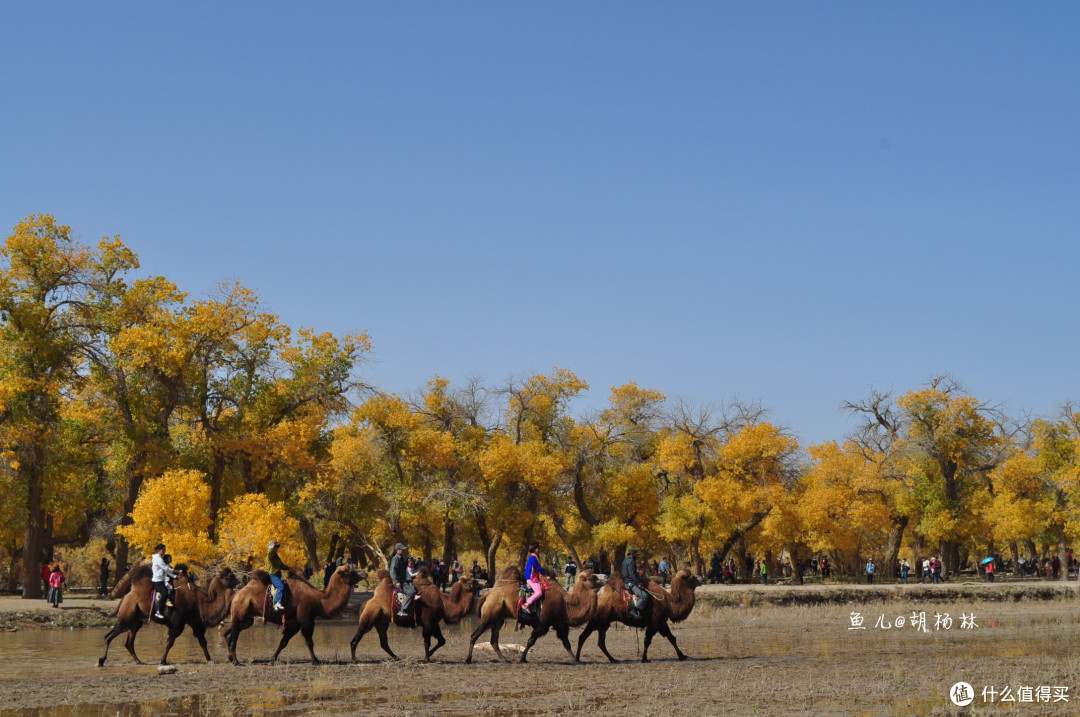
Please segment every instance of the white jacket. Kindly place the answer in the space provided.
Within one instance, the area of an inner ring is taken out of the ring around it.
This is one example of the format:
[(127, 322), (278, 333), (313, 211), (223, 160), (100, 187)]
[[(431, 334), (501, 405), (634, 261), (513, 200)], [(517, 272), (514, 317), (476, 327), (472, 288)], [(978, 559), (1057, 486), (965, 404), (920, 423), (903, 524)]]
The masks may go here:
[(152, 559), (152, 582), (165, 582), (167, 578), (175, 578), (177, 573), (164, 561), (163, 557), (155, 553)]

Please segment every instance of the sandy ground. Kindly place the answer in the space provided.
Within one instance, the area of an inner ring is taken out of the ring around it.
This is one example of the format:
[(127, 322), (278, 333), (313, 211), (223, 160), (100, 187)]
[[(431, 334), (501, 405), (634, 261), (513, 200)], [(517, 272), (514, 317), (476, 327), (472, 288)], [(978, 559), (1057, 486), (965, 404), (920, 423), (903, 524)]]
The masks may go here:
[[(117, 640), (103, 669), (95, 667), (104, 629), (39, 630), (0, 634), (0, 715), (198, 715), (283, 714), (519, 715), (571, 714), (601, 710), (606, 714), (679, 715), (1078, 714), (1080, 705), (1080, 622), (1074, 600), (936, 600), (871, 600), (840, 605), (710, 607), (704, 600), (688, 621), (674, 627), (680, 647), (694, 659), (679, 663), (663, 637), (652, 642), (649, 665), (637, 662), (642, 633), (618, 628), (608, 634), (609, 651), (626, 662), (610, 665), (590, 638), (582, 653), (583, 664), (574, 665), (552, 634), (540, 640), (526, 665), (497, 663), (492, 652), (478, 652), (476, 664), (463, 664), (472, 624), (447, 629), (448, 645), (437, 654), (435, 664), (421, 664), (422, 644), (418, 632), (394, 628), (390, 635), (393, 648), (407, 660), (388, 663), (372, 633), (359, 645), (357, 665), (347, 661), (355, 617), (319, 625), (316, 652), (327, 664), (312, 666), (299, 637), (283, 652), (283, 662), (271, 667), (266, 661), (279, 638), (274, 627), (257, 626), (245, 633), (238, 651), (245, 665), (230, 666), (220, 634), (210, 634), (211, 653), (219, 662), (205, 666), (192, 636), (181, 636), (171, 656), (179, 669), (175, 675), (158, 675), (156, 667), (134, 665)], [(164, 629), (152, 625), (139, 634), (137, 646), (143, 660), (157, 661), (164, 646)], [(969, 682), (978, 696), (962, 713), (948, 701), (949, 688), (958, 681)], [(1032, 702), (986, 702), (980, 691), (987, 687), (1019, 696), (1021, 688), (1032, 688)], [(1035, 702), (1039, 687), (1065, 687), (1068, 701)], [(896, 617), (926, 614), (928, 632), (895, 625)], [(523, 645), (528, 635), (505, 628), (501, 643)], [(949, 613), (950, 629), (934, 629), (935, 616)], [(68, 600), (65, 609), (86, 609), (97, 601)], [(977, 627), (961, 629), (961, 615), (973, 615)], [(49, 610), (43, 603), (38, 608), (18, 599), (18, 609)], [(862, 630), (851, 630), (854, 611), (863, 619)], [(701, 595), (738, 589), (708, 586)], [(575, 648), (579, 630), (570, 635)]]

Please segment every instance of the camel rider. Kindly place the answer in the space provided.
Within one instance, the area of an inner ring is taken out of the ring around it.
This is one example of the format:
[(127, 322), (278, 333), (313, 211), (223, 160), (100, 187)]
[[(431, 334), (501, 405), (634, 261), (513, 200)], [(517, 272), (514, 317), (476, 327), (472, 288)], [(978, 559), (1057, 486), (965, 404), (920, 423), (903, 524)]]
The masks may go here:
[(154, 593), (153, 608), (154, 612), (153, 617), (160, 619), (165, 619), (166, 603), (171, 602), (171, 598), (169, 594), (168, 581), (176, 577), (175, 572), (165, 559), (165, 553), (166, 549), (164, 543), (159, 543), (154, 550), (152, 558), (152, 572), (151, 576)]
[(533, 590), (525, 602), (522, 609), (527, 613), (531, 613), (533, 603), (542, 598), (544, 591), (544, 585), (540, 577), (548, 574), (546, 570), (542, 568), (539, 556), (540, 544), (534, 541), (529, 547), (529, 556), (526, 564), (524, 576), (526, 583)]
[(625, 588), (636, 598), (629, 607), (629, 615), (632, 619), (641, 617), (642, 612), (649, 603), (651, 596), (644, 587), (639, 573), (636, 559), (638, 552), (636, 548), (629, 547), (621, 566), (621, 575), (623, 579)]
[(416, 591), (407, 567), (407, 556), (408, 550), (407, 546), (398, 542), (395, 546), (395, 553), (390, 564), (391, 579), (396, 589), (405, 594), (397, 616), (408, 617), (409, 613)]
[(271, 540), (268, 545), (268, 552), (266, 560), (268, 573), (273, 587), (273, 611), (283, 611), (285, 597), (284, 590), (285, 584), (282, 577), (283, 571), (287, 573), (289, 569), (278, 555), (279, 541)]

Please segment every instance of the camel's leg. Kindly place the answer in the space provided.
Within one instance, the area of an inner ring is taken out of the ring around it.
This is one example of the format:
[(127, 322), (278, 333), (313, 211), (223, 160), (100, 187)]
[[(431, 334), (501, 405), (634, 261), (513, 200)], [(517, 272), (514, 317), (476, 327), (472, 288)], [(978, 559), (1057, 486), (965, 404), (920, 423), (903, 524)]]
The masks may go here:
[(527, 661), (527, 653), (538, 639), (544, 635), (549, 631), (550, 627), (543, 624), (539, 624), (533, 628), (525, 648), (521, 655), (520, 662), (525, 664)]
[(301, 625), (300, 630), (312, 659), (312, 663), (316, 665), (320, 664), (320, 660), (316, 656), (313, 650), (313, 643), (314, 617)]
[(499, 643), (499, 635), (502, 625), (502, 620), (492, 625), (491, 632), (491, 643), (495, 652), (503, 661), (508, 663), (511, 662), (502, 652)]
[(665, 622), (660, 624), (658, 627), (658, 632), (663, 636), (667, 638), (675, 650), (679, 660), (682, 661), (687, 659), (686, 655), (682, 653), (678, 646), (675, 638), (670, 629), (669, 625)]
[(199, 643), (203, 651), (207, 663), (211, 663), (213, 661), (208, 650), (207, 642), (205, 637), (206, 629), (205, 625), (201, 624), (192, 625), (192, 631)]
[(579, 663), (579, 661), (572, 650), (569, 638), (569, 625), (556, 626), (556, 633), (570, 657), (575, 664)]
[(611, 663), (618, 663), (619, 661), (612, 656), (608, 651), (606, 645), (606, 637), (607, 627), (602, 626), (597, 629), (598, 642), (598, 646)]
[(379, 636), (381, 648), (388, 654), (389, 654), (394, 661), (400, 660), (392, 651), (389, 646), (387, 633), (388, 631), (388, 626), (385, 622), (376, 624), (376, 629)]
[(580, 656), (583, 645), (592, 632), (596, 631), (597, 627), (594, 622), (590, 621), (579, 636), (576, 655), (575, 656), (575, 661), (580, 661)]
[(651, 624), (647, 626), (643, 643), (642, 660), (644, 664), (649, 662), (647, 655), (648, 649), (654, 635), (659, 629), (655, 626)]
[(365, 624), (362, 622), (358, 624), (358, 628), (350, 642), (351, 654), (351, 658), (353, 662), (356, 662), (355, 652), (359, 643), (365, 634), (372, 628), (373, 624)]
[(141, 622), (136, 622), (128, 629), (128, 636), (125, 642), (125, 647), (136, 663), (137, 664), (143, 664), (136, 654), (134, 648), (136, 635), (142, 624)]
[(236, 655), (236, 649), (240, 633), (251, 626), (254, 621), (250, 616), (246, 618), (233, 622), (226, 634), (226, 640), (229, 652), (229, 661), (236, 665), (240, 665)]
[(269, 663), (274, 664), (278, 657), (290, 640), (300, 629), (299, 624), (295, 623), (286, 623), (281, 639), (277, 648)]
[[(423, 636), (423, 659), (427, 662), (431, 662), (431, 655), (435, 654), (435, 650), (446, 645), (446, 639), (443, 635), (443, 632), (436, 622), (432, 622), (430, 629), (428, 625), (423, 625), (423, 631), (429, 634)], [(435, 639), (435, 647), (428, 649), (428, 645), (433, 636)]]
[(176, 638), (183, 632), (183, 623), (181, 623), (178, 629), (172, 625), (168, 625), (168, 635), (164, 653), (160, 663), (162, 665), (167, 665), (167, 656), (173, 645)]
[(466, 664), (471, 664), (474, 645), (479, 637), (489, 626), (482, 621), (474, 630), (470, 637), (470, 642), (468, 654), (466, 660)]
[(98, 663), (98, 667), (103, 666), (106, 661), (111, 641), (122, 632), (120, 623), (119, 623), (111, 629), (105, 636), (105, 652), (102, 657), (99, 658)]

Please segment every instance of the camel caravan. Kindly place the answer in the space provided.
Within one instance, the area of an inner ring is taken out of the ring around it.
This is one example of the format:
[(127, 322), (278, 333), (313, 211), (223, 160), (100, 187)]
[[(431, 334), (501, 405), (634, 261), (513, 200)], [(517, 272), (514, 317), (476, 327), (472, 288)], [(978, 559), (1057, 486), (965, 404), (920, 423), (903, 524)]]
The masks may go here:
[[(482, 596), (479, 583), (466, 574), (446, 593), (435, 584), (428, 568), (406, 569), (407, 547), (398, 543), (389, 569), (378, 570), (373, 594), (360, 608), (357, 630), (350, 642), (351, 660), (356, 663), (356, 648), (364, 636), (374, 628), (383, 651), (393, 660), (400, 660), (389, 644), (396, 629), (421, 629), (425, 663), (446, 643), (440, 624), (456, 625), (469, 616), (476, 621), (465, 660), (470, 665), (478, 639), (488, 631), (491, 649), (500, 660), (511, 662), (498, 638), (507, 620), (531, 632), (518, 660), (524, 664), (535, 642), (553, 630), (573, 663), (579, 663), (584, 642), (595, 632), (600, 649), (610, 662), (619, 662), (607, 650), (606, 633), (614, 622), (646, 631), (641, 660), (647, 663), (651, 639), (658, 633), (670, 642), (679, 660), (686, 659), (668, 625), (685, 620), (693, 610), (699, 580), (686, 569), (676, 573), (669, 590), (637, 570), (636, 549), (630, 548), (620, 570), (606, 580), (586, 569), (577, 574), (570, 592), (540, 566), (538, 544), (532, 543), (524, 572), (515, 565), (507, 567)], [(138, 563), (118, 583), (111, 596), (122, 599), (116, 611), (117, 623), (105, 636), (105, 650), (97, 665), (104, 666), (112, 640), (126, 632), (125, 648), (137, 664), (142, 664), (135, 652), (135, 639), (141, 627), (152, 622), (167, 627), (167, 643), (159, 664), (164, 665), (176, 639), (190, 626), (207, 662), (212, 662), (205, 636), (208, 628), (221, 627), (230, 662), (238, 666), (237, 645), (240, 634), (260, 620), (281, 630), (280, 642), (269, 661), (272, 665), (298, 631), (305, 641), (313, 664), (319, 664), (312, 642), (316, 619), (336, 619), (347, 607), (356, 585), (367, 578), (367, 573), (344, 564), (332, 572), (322, 590), (309, 582), (302, 571), (286, 567), (276, 555), (277, 541), (270, 541), (266, 570), (254, 569), (242, 580), (230, 567), (221, 568), (206, 588), (198, 587), (184, 564), (173, 569), (159, 543), (151, 560)], [(570, 643), (570, 628), (582, 628), (575, 652)]]

